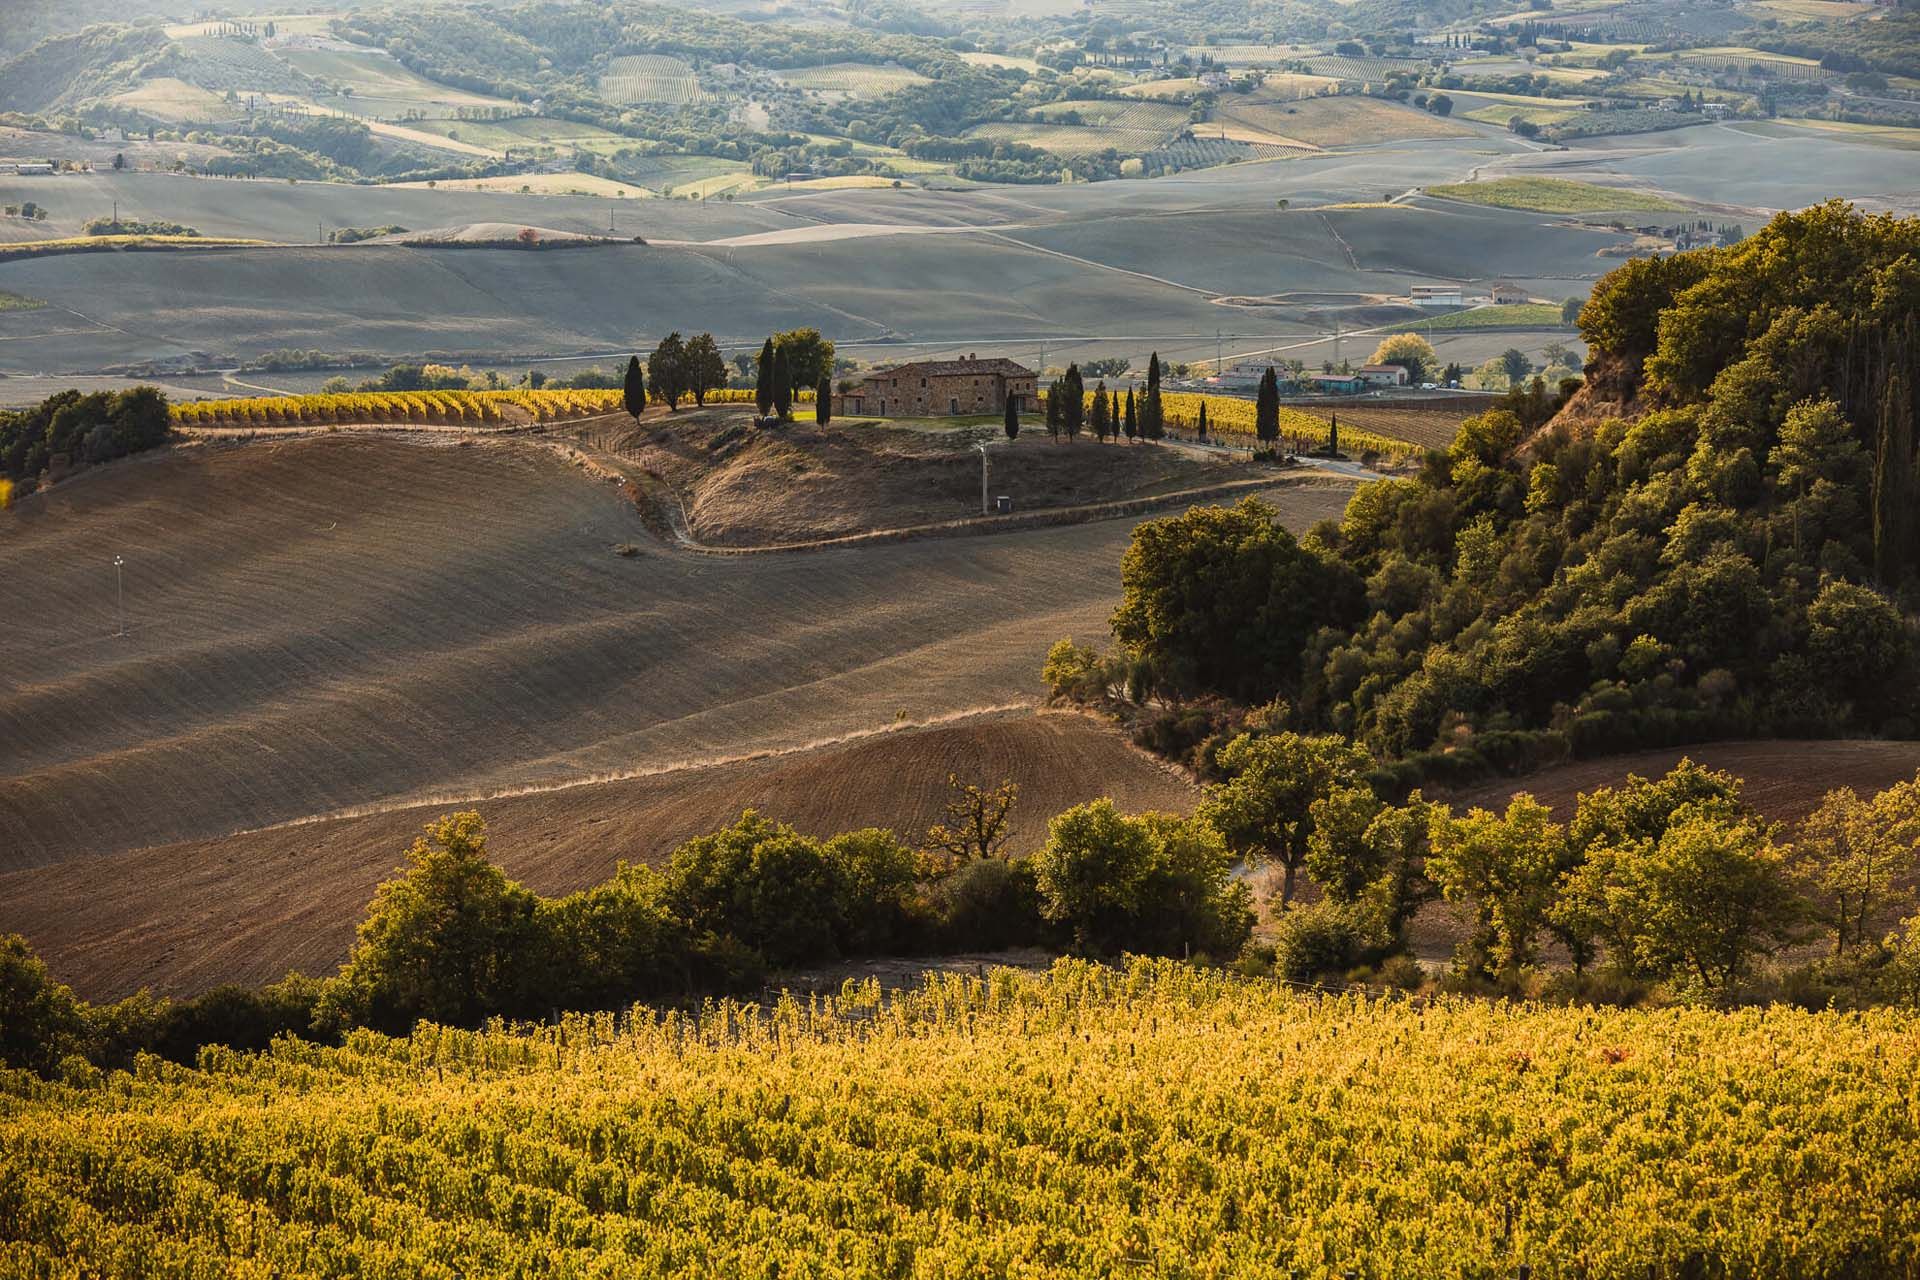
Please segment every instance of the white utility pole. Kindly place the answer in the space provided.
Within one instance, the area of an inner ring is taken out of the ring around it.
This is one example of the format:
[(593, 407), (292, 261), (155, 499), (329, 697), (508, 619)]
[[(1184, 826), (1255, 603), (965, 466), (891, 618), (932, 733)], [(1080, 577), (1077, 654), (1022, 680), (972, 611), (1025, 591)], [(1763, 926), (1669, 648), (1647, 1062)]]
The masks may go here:
[(983, 517), (990, 514), (989, 495), (989, 466), (988, 447), (986, 443), (980, 442), (975, 445), (980, 453), (982, 464), (981, 495), (982, 504), (981, 509)]
[(116, 570), (116, 590), (119, 622), (118, 635), (122, 637), (126, 636), (126, 619), (124, 603), (123, 569), (124, 561), (121, 556), (116, 555), (113, 564)]

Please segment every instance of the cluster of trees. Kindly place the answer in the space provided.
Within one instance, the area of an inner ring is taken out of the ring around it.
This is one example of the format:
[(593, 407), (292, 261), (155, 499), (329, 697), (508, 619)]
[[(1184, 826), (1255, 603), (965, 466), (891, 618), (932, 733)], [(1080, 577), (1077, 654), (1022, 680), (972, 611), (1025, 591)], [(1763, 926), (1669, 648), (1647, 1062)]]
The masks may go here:
[[(1056, 443), (1063, 433), (1069, 441), (1077, 439), (1083, 429), (1091, 431), (1099, 441), (1118, 440), (1123, 434), (1129, 442), (1161, 440), (1165, 434), (1165, 417), (1161, 386), (1162, 366), (1156, 351), (1150, 358), (1146, 383), (1138, 397), (1132, 387), (1123, 396), (1108, 389), (1102, 377), (1089, 398), (1085, 385), (1085, 375), (1077, 363), (1069, 364), (1062, 377), (1053, 382), (1044, 394), (1046, 427)], [(1088, 370), (1093, 372), (1098, 365), (1112, 370), (1111, 361), (1090, 362)], [(1123, 359), (1117, 372), (1124, 372), (1128, 364)]]
[(187, 237), (196, 238), (202, 234), (193, 227), (165, 221), (146, 221), (112, 218), (94, 218), (83, 225), (83, 232), (89, 236), (126, 236), (137, 235)]
[(21, 938), (0, 939), (0, 1064), (49, 1071), (74, 1052), (103, 1065), (124, 1065), (141, 1049), (188, 1061), (207, 1042), (261, 1049), (278, 1033), (329, 1039), (360, 1025), (402, 1033), (419, 1019), (470, 1027), (492, 1017), (527, 1018), (743, 988), (767, 971), (860, 956), (1029, 945), (1102, 953), (1239, 955), (1254, 922), (1248, 890), (1233, 879), (1227, 847), (1208, 823), (1169, 814), (1124, 815), (1103, 799), (1056, 816), (1044, 848), (1029, 857), (1008, 857), (1009, 820), (1017, 788), (962, 785), (956, 778), (947, 815), (916, 849), (888, 830), (868, 829), (817, 840), (749, 811), (728, 827), (682, 844), (660, 870), (622, 864), (611, 879), (562, 898), (544, 898), (511, 881), (487, 856), (486, 827), (477, 812), (448, 814), (409, 849), (404, 873), (380, 887), (344, 966), (330, 979), (295, 977), (258, 991), (230, 987), (179, 1004), (142, 996), (91, 1008), (54, 982)]
[[(1142, 525), (1126, 560), (1115, 638), (1152, 667), (1159, 687), (1184, 695), (1221, 694), (1252, 705), (1285, 695), (1297, 728), (1348, 735), (1382, 758), (1450, 771), (1734, 735), (1920, 731), (1920, 698), (1904, 609), (1920, 591), (1914, 389), (1920, 378), (1920, 220), (1863, 216), (1834, 203), (1781, 217), (1740, 245), (1630, 262), (1601, 281), (1579, 317), (1592, 356), (1583, 401), (1619, 406), (1573, 426), (1546, 427), (1576, 385), (1517, 387), (1411, 475), (1361, 486), (1340, 520), (1323, 522), (1296, 544), (1265, 510), (1205, 513)], [(1255, 589), (1283, 569), (1323, 595)], [(1234, 537), (1208, 536), (1212, 523), (1234, 528)]]
[(158, 446), (166, 441), (171, 425), (166, 397), (152, 387), (137, 387), (120, 393), (64, 391), (32, 408), (16, 413), (0, 412), (0, 475), (13, 491), (28, 492), (45, 477), (57, 478), (60, 471), (102, 462)]
[(762, 417), (775, 416), (787, 421), (802, 387), (815, 390), (817, 421), (830, 421), (835, 345), (815, 328), (802, 328), (769, 335), (757, 357), (742, 353), (730, 364), (710, 333), (684, 340), (677, 330), (663, 338), (643, 367), (638, 355), (630, 358), (622, 383), (607, 383), (624, 387), (624, 407), (637, 419), (650, 402), (662, 402), (676, 412), (681, 398), (690, 395), (702, 407), (708, 393), (728, 387), (731, 366), (754, 379), (757, 406)]
[(637, 356), (630, 358), (625, 380), (626, 408), (636, 417), (644, 410), (649, 398), (666, 403), (670, 410), (677, 411), (680, 399), (690, 395), (697, 406), (704, 406), (706, 394), (728, 385), (728, 364), (713, 336), (706, 332), (685, 340), (677, 330), (662, 339), (648, 359), (644, 378)]

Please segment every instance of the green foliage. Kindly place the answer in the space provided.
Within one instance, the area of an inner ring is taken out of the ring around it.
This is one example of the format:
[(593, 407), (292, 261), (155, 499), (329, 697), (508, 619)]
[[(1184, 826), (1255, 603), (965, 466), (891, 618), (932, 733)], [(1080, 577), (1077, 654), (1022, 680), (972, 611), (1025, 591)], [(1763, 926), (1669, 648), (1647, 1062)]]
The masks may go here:
[(1429, 832), (1431, 848), (1425, 869), (1448, 901), (1461, 904), (1473, 911), (1474, 931), (1461, 945), (1459, 964), (1469, 974), (1494, 977), (1509, 976), (1534, 963), (1537, 937), (1546, 920), (1558, 881), (1573, 863), (1565, 827), (1551, 821), (1550, 810), (1523, 793), (1512, 800), (1503, 815), (1476, 808), (1461, 817), (1435, 813)]
[(1167, 814), (1123, 815), (1104, 798), (1069, 810), (1053, 819), (1047, 844), (1033, 861), (1043, 915), (1070, 931), (1079, 950), (1110, 954), (1125, 950), (1151, 954), (1177, 954), (1192, 950), (1221, 957), (1237, 954), (1252, 932), (1251, 894), (1230, 876), (1231, 859), (1217, 832), (1207, 822)]
[(30, 409), (17, 413), (0, 412), (0, 478), (30, 484), (57, 463), (73, 469), (163, 445), (171, 429), (167, 400), (152, 387), (136, 387), (120, 393), (64, 391)]
[(836, 350), (832, 340), (824, 338), (817, 328), (800, 328), (772, 335), (771, 341), (776, 355), (785, 357), (790, 387), (813, 387), (830, 377), (834, 369)]
[(710, 332), (697, 335), (688, 341), (681, 355), (683, 375), (682, 379), (685, 390), (693, 395), (696, 405), (704, 406), (706, 394), (710, 391), (725, 387), (728, 379), (726, 360)]
[(1307, 644), (1319, 627), (1354, 621), (1362, 606), (1362, 586), (1351, 570), (1297, 542), (1279, 523), (1274, 508), (1250, 497), (1234, 507), (1199, 507), (1180, 515), (1148, 521), (1137, 527), (1122, 563), (1123, 602), (1112, 618), (1113, 635), (1129, 652), (1148, 661), (1162, 680), (1174, 688), (1216, 690), (1254, 703), (1298, 685)]
[(1398, 365), (1407, 370), (1408, 380), (1415, 384), (1432, 381), (1439, 368), (1439, 360), (1430, 342), (1419, 334), (1405, 333), (1384, 338), (1377, 346), (1369, 363)]
[(1310, 737), (1294, 733), (1250, 734), (1239, 735), (1217, 753), (1217, 767), (1228, 779), (1209, 788), (1200, 811), (1236, 855), (1249, 861), (1272, 861), (1283, 867), (1284, 879), (1281, 903), (1284, 908), (1293, 899), (1296, 875), (1312, 848), (1319, 818), (1329, 814), (1316, 805), (1335, 790), (1353, 786), (1373, 764), (1366, 752), (1335, 736)]
[(631, 356), (623, 379), (623, 406), (632, 417), (639, 418), (645, 409), (647, 400), (645, 384), (645, 376), (637, 355)]
[(653, 397), (666, 403), (670, 411), (677, 411), (679, 399), (690, 391), (690, 383), (686, 344), (677, 330), (663, 338), (649, 358), (647, 371)]
[(0, 1066), (49, 1073), (67, 1055), (86, 1051), (88, 1028), (83, 1009), (68, 987), (55, 982), (44, 965), (19, 935), (0, 936)]

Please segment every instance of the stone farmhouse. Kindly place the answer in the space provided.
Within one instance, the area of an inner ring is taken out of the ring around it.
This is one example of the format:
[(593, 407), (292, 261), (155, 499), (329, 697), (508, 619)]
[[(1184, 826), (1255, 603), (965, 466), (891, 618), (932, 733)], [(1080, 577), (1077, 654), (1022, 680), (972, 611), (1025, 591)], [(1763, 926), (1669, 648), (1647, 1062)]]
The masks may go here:
[(979, 359), (971, 354), (962, 360), (913, 362), (879, 370), (839, 396), (835, 414), (884, 417), (911, 417), (1002, 414), (1010, 398), (1021, 413), (1039, 408), (1036, 373), (1006, 358)]

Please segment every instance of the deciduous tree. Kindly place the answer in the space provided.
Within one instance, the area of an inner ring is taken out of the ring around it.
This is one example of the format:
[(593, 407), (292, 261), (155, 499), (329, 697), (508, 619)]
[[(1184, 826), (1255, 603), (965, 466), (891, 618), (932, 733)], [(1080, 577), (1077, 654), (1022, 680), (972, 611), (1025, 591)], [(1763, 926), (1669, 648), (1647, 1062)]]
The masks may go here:
[(672, 411), (677, 411), (678, 399), (688, 391), (686, 348), (680, 334), (676, 330), (662, 340), (650, 358), (648, 368), (655, 397), (664, 400)]
[(701, 333), (688, 342), (683, 355), (685, 374), (685, 389), (692, 394), (697, 406), (704, 406), (704, 397), (709, 391), (726, 386), (727, 378), (725, 359), (710, 333)]
[(1220, 751), (1217, 761), (1228, 781), (1210, 787), (1199, 812), (1221, 835), (1232, 852), (1249, 862), (1272, 861), (1283, 870), (1281, 905), (1283, 909), (1293, 901), (1298, 870), (1303, 866), (1316, 831), (1314, 803), (1336, 788), (1353, 786), (1373, 763), (1365, 751), (1337, 737), (1284, 733), (1268, 736), (1242, 734)]

